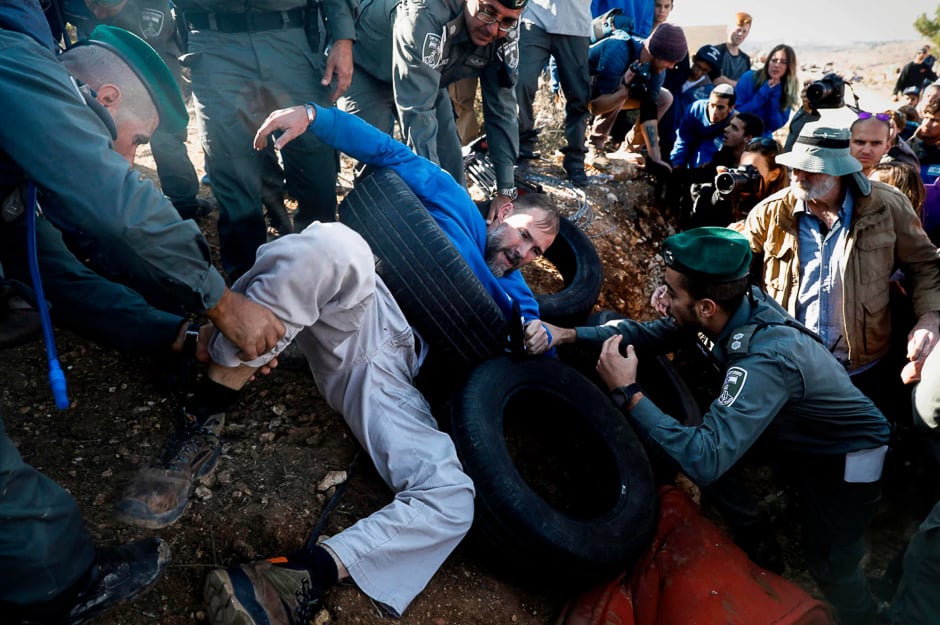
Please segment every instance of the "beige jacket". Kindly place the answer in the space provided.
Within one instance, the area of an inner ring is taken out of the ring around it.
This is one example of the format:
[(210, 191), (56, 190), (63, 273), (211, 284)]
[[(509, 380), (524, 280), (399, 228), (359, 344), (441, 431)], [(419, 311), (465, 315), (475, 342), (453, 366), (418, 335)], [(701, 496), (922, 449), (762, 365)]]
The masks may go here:
[[(893, 187), (880, 182), (871, 182), (869, 194), (859, 188), (854, 177), (845, 177), (842, 184), (848, 184), (855, 201), (846, 247), (846, 260), (843, 271), (843, 334), (848, 344), (849, 361), (846, 366), (852, 370), (881, 358), (888, 350), (892, 324), (889, 303), (889, 280), (895, 269), (901, 268), (910, 282), (915, 316), (940, 309), (940, 267), (937, 249), (929, 240), (918, 217), (905, 197)], [(798, 223), (793, 213), (796, 201), (789, 189), (785, 189), (766, 199), (752, 209), (745, 220), (743, 234), (749, 238), (753, 253), (763, 256), (761, 276), (763, 289), (791, 314), (795, 314), (799, 287)]]

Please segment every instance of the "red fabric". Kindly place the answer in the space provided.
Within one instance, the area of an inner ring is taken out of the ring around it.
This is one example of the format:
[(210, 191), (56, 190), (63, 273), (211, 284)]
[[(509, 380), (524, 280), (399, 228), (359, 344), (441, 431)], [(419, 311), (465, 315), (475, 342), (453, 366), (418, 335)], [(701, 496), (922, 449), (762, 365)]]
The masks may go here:
[(679, 489), (667, 486), (660, 489), (660, 515), (656, 535), (650, 548), (632, 571), (609, 583), (581, 594), (569, 606), (557, 623), (563, 625), (830, 625), (834, 623), (827, 607), (794, 584), (752, 563), (730, 538), (702, 516), (698, 506)]

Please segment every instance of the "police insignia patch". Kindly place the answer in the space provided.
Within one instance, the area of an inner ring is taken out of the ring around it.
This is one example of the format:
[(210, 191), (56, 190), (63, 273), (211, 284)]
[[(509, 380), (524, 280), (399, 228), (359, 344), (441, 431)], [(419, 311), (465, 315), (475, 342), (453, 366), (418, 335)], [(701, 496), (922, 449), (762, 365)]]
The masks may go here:
[(436, 69), (440, 67), (443, 63), (443, 55), (444, 51), (443, 38), (439, 35), (432, 33), (428, 33), (425, 38), (422, 49), (422, 61), (431, 68)]
[(141, 32), (145, 39), (153, 39), (158, 37), (162, 31), (165, 18), (164, 13), (158, 10), (148, 8), (141, 11), (140, 18), (140, 24)]
[(728, 369), (722, 388), (721, 392), (717, 400), (718, 404), (724, 406), (731, 406), (735, 401), (739, 395), (745, 384), (747, 376), (747, 371), (737, 366), (733, 366)]
[(519, 56), (518, 44), (515, 40), (506, 42), (498, 49), (498, 57), (502, 59), (508, 68), (515, 70), (518, 66)]

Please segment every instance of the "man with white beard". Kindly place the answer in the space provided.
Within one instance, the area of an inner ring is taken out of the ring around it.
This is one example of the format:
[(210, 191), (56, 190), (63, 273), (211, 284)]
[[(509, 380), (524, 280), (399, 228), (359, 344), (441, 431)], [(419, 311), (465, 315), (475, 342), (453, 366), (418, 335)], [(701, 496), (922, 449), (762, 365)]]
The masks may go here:
[[(901, 386), (919, 380), (921, 367), (940, 337), (940, 272), (936, 248), (929, 240), (907, 198), (886, 184), (866, 179), (860, 162), (850, 155), (850, 130), (812, 123), (803, 128), (791, 151), (777, 156), (776, 161), (791, 168), (791, 186), (765, 199), (750, 212), (742, 228), (756, 256), (762, 257), (759, 273), (765, 291), (803, 324), (818, 333), (833, 355), (844, 364), (854, 382), (892, 421), (910, 410), (910, 392)], [(910, 329), (892, 322), (890, 300), (892, 275), (899, 266), (904, 272), (903, 284), (910, 296), (916, 322), (904, 341), (896, 334)], [(907, 413), (901, 422), (911, 421)]]

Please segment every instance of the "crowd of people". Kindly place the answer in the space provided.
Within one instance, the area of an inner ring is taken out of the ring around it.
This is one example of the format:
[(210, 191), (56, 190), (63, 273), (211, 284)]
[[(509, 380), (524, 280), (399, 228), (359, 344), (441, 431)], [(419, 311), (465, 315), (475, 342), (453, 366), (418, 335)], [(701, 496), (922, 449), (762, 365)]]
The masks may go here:
[[(425, 207), (507, 318), (521, 315), (528, 357), (555, 357), (554, 346), (582, 342), (599, 350), (595, 369), (652, 454), (663, 456), (714, 498), (747, 555), (772, 571), (780, 565), (746, 540), (764, 532), (768, 523), (738, 480), (738, 468), (757, 439), (769, 443), (780, 478), (793, 486), (800, 502), (807, 565), (841, 625), (936, 623), (940, 607), (931, 589), (940, 574), (940, 503), (933, 509), (875, 595), (861, 570), (865, 531), (877, 507), (893, 433), (910, 430), (920, 441), (908, 461), (937, 469), (940, 357), (940, 88), (927, 45), (901, 70), (893, 94), (899, 109), (870, 112), (855, 106), (848, 128), (826, 121), (825, 108), (844, 108), (840, 76), (800, 82), (796, 49), (782, 42), (754, 60), (743, 49), (753, 18), (741, 11), (729, 19), (726, 39), (690, 50), (683, 28), (669, 20), (673, 0), (438, 0), (293, 0), (223, 3), (198, 0), (0, 0), (0, 108), (17, 123), (0, 124), (0, 181), (3, 291), (40, 308), (33, 270), (37, 264), (55, 322), (108, 345), (181, 355), (207, 365), (161, 452), (128, 484), (114, 508), (119, 521), (145, 528), (164, 528), (182, 519), (196, 485), (220, 463), (225, 414), (257, 371), (268, 372), (292, 342), (303, 352), (321, 396), (341, 415), (395, 496), (392, 502), (319, 545), (209, 573), (204, 589), (210, 623), (306, 623), (330, 586), (348, 579), (395, 617), (403, 613), (472, 526), (474, 488), (415, 381), (428, 351), (375, 269), (373, 254), (361, 236), (336, 219), (338, 154), (355, 158), (363, 176), (373, 167), (391, 168)], [(544, 254), (559, 233), (559, 212), (548, 195), (517, 192), (515, 170), (539, 154), (534, 100), (543, 71), (552, 74), (565, 101), (563, 167), (569, 183), (586, 188), (615, 152), (669, 183), (664, 202), (681, 232), (663, 241), (665, 280), (650, 302), (661, 320), (567, 329), (541, 321), (537, 302), (518, 269)], [(0, 424), (0, 575), (0, 609), (17, 623), (80, 623), (154, 585), (166, 567), (170, 548), (157, 538), (107, 548), (93, 544), (72, 495), (21, 458)], [(662, 412), (637, 383), (637, 347), (671, 351), (698, 341), (725, 378), (698, 424)], [(461, 148), (479, 132), (472, 104), (477, 86), (496, 188), (482, 214), (468, 193)], [(191, 98), (215, 203), (203, 199), (184, 145)], [(132, 172), (137, 146), (151, 142), (162, 189)], [(0, 319), (6, 346), (33, 336), (36, 324), (16, 325), (10, 296)], [(219, 271), (196, 220), (218, 209)], [(292, 216), (284, 212), (284, 196), (297, 200)]]

